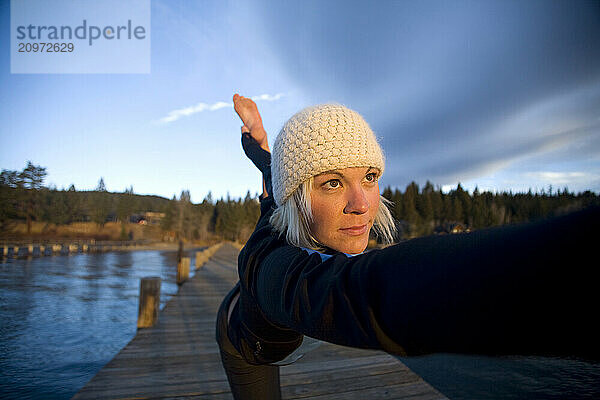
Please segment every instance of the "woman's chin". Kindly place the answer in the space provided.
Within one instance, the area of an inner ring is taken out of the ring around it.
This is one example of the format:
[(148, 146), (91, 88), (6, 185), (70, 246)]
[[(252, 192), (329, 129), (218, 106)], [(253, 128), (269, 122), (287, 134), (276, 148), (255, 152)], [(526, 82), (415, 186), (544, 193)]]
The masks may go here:
[(350, 254), (358, 254), (363, 252), (367, 248), (368, 242), (368, 236), (368, 235), (364, 238), (341, 239), (335, 243), (325, 244), (328, 247), (332, 249), (343, 253)]

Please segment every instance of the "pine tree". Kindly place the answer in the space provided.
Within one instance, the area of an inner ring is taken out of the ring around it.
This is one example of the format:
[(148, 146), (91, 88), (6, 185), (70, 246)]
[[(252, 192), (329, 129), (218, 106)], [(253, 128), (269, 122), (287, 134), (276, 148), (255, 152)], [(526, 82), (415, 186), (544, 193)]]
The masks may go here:
[(21, 173), (19, 174), (19, 178), (25, 188), (38, 190), (42, 188), (44, 179), (47, 175), (46, 168), (44, 167), (34, 165), (31, 161), (28, 161), (27, 165)]
[(177, 237), (180, 239), (191, 239), (193, 230), (192, 223), (192, 209), (191, 196), (189, 190), (182, 190), (179, 200), (177, 204), (178, 208), (177, 213)]
[(402, 208), (402, 219), (406, 221), (408, 225), (408, 237), (415, 237), (418, 235), (418, 231), (420, 220), (419, 215), (416, 208), (416, 204), (419, 188), (417, 184), (413, 181), (407, 186), (403, 197)]
[(478, 188), (476, 187), (473, 193), (472, 207), (471, 212), (471, 220), (472, 220), (471, 224), (474, 229), (479, 229), (485, 227), (485, 205), (483, 196), (480, 193)]
[(161, 226), (162, 230), (166, 231), (170, 231), (174, 229), (176, 225), (177, 213), (177, 200), (175, 196), (169, 201), (169, 202), (165, 210), (165, 215), (161, 221)]
[(95, 190), (98, 192), (106, 192), (107, 190), (104, 182), (103, 177), (101, 177)]
[(47, 175), (46, 168), (35, 165), (29, 160), (26, 167), (17, 175), (17, 187), (26, 189), (24, 190), (19, 190), (19, 203), (22, 215), (26, 217), (27, 231), (28, 236), (31, 232), (32, 222), (39, 215), (41, 203), (40, 190), (43, 186), (43, 182), (46, 175)]
[(432, 202), (431, 195), (433, 191), (433, 186), (428, 180), (421, 191), (421, 192), (417, 194), (416, 199), (416, 207), (419, 217), (418, 235), (425, 235), (431, 233), (433, 230), (433, 219), (434, 219)]

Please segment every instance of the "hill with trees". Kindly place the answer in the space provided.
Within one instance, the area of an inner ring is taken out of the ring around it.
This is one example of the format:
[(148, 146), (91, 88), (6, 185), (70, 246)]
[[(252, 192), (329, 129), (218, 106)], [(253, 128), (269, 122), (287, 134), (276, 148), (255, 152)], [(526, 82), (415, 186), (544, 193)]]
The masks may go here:
[(591, 191), (575, 194), (565, 189), (554, 192), (551, 187), (547, 191), (520, 193), (504, 192), (494, 193), (489, 191), (481, 192), (476, 188), (471, 194), (465, 191), (460, 184), (454, 189), (445, 194), (439, 187), (435, 188), (431, 182), (427, 182), (421, 189), (416, 182), (412, 182), (402, 191), (388, 187), (384, 189), (383, 196), (392, 202), (391, 209), (393, 215), (398, 222), (401, 239), (407, 239), (437, 233), (452, 233), (453, 227), (460, 227), (459, 231), (466, 231), (513, 223), (527, 222), (562, 214), (594, 205), (600, 204), (600, 197)]
[[(47, 174), (46, 169), (29, 162), (22, 171), (3, 170), (0, 174), (0, 236), (5, 237), (14, 237), (14, 227), (19, 224), (26, 224), (26, 229), (22, 236), (30, 238), (32, 222), (44, 223), (46, 228), (85, 223), (101, 227), (108, 223), (121, 224), (121, 237), (126, 238), (127, 224), (148, 222), (151, 216), (156, 229), (161, 229), (163, 240), (208, 241), (221, 239), (245, 241), (252, 232), (260, 214), (260, 208), (257, 195), (253, 196), (248, 192), (244, 198), (224, 198), (214, 201), (210, 192), (202, 202), (196, 204), (192, 203), (189, 191), (183, 190), (179, 197), (168, 199), (164, 197), (134, 194), (133, 186), (120, 193), (108, 192), (102, 177), (94, 191), (79, 191), (72, 185), (67, 189), (46, 188), (43, 183)], [(454, 189), (446, 193), (428, 181), (421, 189), (417, 183), (411, 182), (404, 190), (388, 187), (383, 190), (383, 196), (391, 202), (390, 207), (399, 227), (399, 240), (432, 234), (439, 234), (466, 231), (511, 223), (525, 222), (565, 213), (600, 203), (599, 195), (590, 191), (574, 194), (565, 189), (554, 192), (550, 189), (539, 193), (481, 192), (477, 189), (472, 193), (465, 191), (460, 184)]]

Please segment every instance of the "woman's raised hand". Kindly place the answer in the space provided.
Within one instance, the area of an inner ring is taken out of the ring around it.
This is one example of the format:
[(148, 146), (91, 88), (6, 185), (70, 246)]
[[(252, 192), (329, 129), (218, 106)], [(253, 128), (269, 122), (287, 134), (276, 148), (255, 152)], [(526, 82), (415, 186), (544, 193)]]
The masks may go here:
[(252, 137), (256, 140), (263, 149), (270, 151), (268, 145), (267, 134), (263, 126), (261, 116), (255, 103), (252, 99), (241, 96), (236, 93), (233, 97), (234, 108), (243, 123), (242, 132), (249, 132)]

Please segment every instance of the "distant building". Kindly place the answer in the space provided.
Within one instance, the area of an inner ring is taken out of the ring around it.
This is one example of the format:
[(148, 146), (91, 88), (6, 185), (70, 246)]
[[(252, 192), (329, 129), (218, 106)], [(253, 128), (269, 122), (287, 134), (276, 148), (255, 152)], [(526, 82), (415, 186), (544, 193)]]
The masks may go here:
[(116, 215), (117, 214), (113, 212), (108, 214), (105, 219), (105, 222), (117, 222), (118, 220)]
[(160, 224), (162, 220), (165, 216), (165, 213), (159, 212), (146, 212), (142, 214), (144, 219), (148, 225), (156, 225)]
[[(130, 214), (129, 221), (130, 223), (145, 224), (146, 221), (143, 215), (141, 214), (132, 214), (131, 216)], [(144, 223), (141, 222), (144, 221)]]
[(447, 222), (443, 224), (436, 227), (434, 231), (435, 234), (452, 234), (465, 233), (470, 232), (470, 228), (464, 224), (459, 222)]
[(462, 224), (461, 223), (457, 223), (452, 226), (451, 225), (450, 233), (456, 234), (457, 233), (470, 232), (470, 229)]
[(158, 225), (165, 216), (165, 213), (157, 212), (145, 212), (137, 214), (132, 214), (129, 218), (130, 223), (136, 223), (142, 225)]

